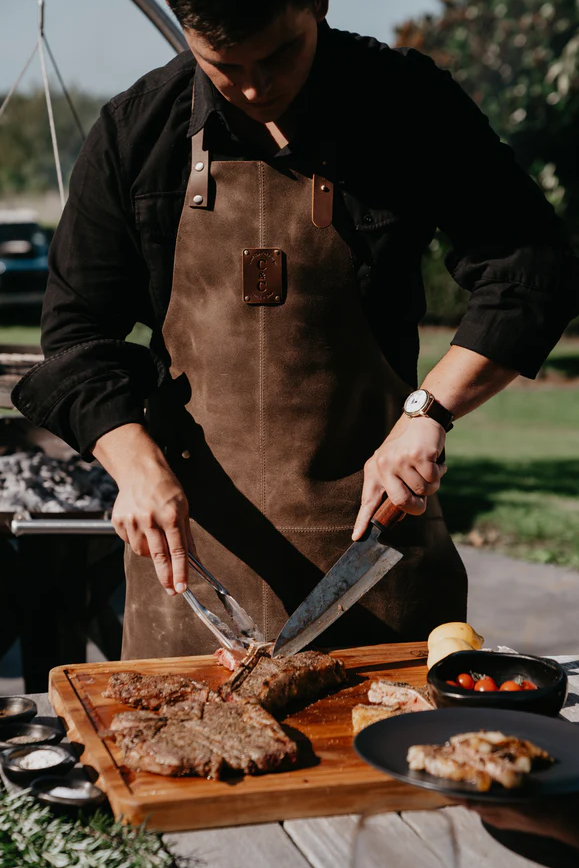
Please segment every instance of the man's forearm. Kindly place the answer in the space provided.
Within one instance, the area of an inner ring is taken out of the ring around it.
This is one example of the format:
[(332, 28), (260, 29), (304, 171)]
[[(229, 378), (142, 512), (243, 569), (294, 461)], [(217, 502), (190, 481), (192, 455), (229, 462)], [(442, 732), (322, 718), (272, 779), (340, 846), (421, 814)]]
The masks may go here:
[(126, 476), (136, 472), (137, 468), (144, 469), (148, 466), (169, 471), (168, 464), (162, 451), (142, 425), (135, 423), (129, 423), (114, 429), (99, 438), (92, 449), (92, 454), (106, 469), (119, 485)]
[(438, 401), (457, 418), (464, 416), (485, 402), (503, 389), (518, 376), (517, 372), (503, 367), (475, 352), (458, 346), (453, 346), (425, 378), (422, 386), (433, 394)]

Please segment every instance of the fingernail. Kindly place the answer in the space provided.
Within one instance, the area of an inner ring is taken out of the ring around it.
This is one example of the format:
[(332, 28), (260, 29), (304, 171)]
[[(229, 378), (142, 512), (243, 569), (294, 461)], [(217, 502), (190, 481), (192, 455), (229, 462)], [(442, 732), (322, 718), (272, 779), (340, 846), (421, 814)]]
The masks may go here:
[(175, 587), (176, 587), (176, 592), (181, 593), (185, 591), (187, 587), (187, 585), (183, 583), (177, 583)]
[(166, 591), (168, 595), (172, 597), (173, 596), (177, 593), (176, 592), (173, 588), (166, 588)]

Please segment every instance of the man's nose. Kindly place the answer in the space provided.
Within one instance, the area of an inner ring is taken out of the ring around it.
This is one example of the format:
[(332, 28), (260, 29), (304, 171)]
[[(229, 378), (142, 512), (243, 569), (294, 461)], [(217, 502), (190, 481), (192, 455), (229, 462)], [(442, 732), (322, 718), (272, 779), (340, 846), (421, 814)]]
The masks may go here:
[(245, 98), (249, 102), (261, 102), (266, 101), (268, 92), (271, 86), (271, 76), (262, 70), (254, 69), (246, 84), (242, 88), (242, 92)]

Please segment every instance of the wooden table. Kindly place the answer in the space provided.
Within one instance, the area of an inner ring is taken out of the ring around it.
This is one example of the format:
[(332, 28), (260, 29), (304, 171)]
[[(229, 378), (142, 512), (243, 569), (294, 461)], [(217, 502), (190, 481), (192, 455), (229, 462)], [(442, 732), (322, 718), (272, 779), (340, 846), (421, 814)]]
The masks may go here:
[[(177, 868), (277, 868), (353, 868), (353, 853), (356, 836), (362, 818), (357, 815), (346, 815), (192, 832), (169, 833), (162, 836), (165, 846), (174, 855)], [(375, 845), (363, 864), (354, 868), (532, 868), (538, 864), (507, 850), (488, 835), (476, 815), (460, 807), (448, 807), (432, 811), (420, 811), (382, 814), (377, 821), (379, 833), (374, 839)], [(568, 671), (570, 688), (568, 701), (563, 713), (568, 720), (579, 723), (579, 659), (574, 656), (555, 657)], [(47, 694), (30, 695), (37, 703), (40, 716), (54, 716)]]

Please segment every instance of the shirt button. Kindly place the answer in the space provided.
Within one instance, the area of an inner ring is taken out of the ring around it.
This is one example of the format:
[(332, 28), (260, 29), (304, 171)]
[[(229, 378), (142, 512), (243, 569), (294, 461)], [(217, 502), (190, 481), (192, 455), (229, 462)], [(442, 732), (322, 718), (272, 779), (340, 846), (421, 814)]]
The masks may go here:
[(191, 455), (189, 450), (184, 450), (182, 453), (182, 458), (184, 459), (188, 459), (192, 456)]
[(363, 220), (364, 223), (369, 224), (373, 223), (374, 221), (372, 214), (368, 213), (364, 215)]

